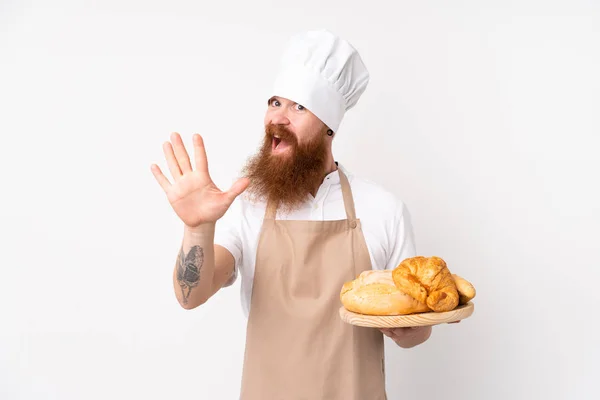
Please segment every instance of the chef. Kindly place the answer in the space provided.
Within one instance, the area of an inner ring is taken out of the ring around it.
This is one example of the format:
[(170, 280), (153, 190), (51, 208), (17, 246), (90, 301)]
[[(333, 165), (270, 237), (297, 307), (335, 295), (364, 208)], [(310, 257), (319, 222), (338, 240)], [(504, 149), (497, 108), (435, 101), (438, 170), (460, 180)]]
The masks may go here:
[(341, 305), (339, 295), (343, 284), (368, 269), (393, 269), (404, 259), (416, 255), (409, 213), (405, 205), (390, 192), (374, 183), (356, 176), (333, 157), (332, 146), (345, 113), (356, 105), (369, 82), (369, 74), (359, 54), (351, 44), (326, 30), (315, 30), (293, 36), (288, 42), (265, 114), (263, 144), (259, 151), (248, 159), (241, 178), (224, 192), (211, 181), (202, 136), (193, 134), (194, 166), (179, 134), (173, 133), (163, 149), (173, 182), (168, 180), (157, 165), (151, 165), (153, 175), (164, 190), (171, 205), (184, 224), (183, 240), (173, 273), (174, 294), (183, 308), (192, 309), (203, 304), (222, 288), (229, 286), (240, 276), (242, 308), (248, 320), (241, 388), (241, 400), (366, 400), (386, 400), (383, 333), (405, 349), (427, 341), (431, 333), (430, 327), (382, 330), (352, 326), (341, 321), (338, 312)]

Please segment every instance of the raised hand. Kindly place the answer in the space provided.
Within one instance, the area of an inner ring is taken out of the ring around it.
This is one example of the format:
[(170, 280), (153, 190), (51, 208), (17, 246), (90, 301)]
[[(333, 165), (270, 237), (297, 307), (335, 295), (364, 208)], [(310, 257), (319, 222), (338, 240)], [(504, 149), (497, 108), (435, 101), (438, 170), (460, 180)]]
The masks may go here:
[(241, 194), (247, 187), (249, 183), (248, 178), (242, 178), (235, 182), (228, 191), (221, 191), (213, 182), (209, 174), (206, 153), (202, 137), (198, 134), (193, 135), (195, 170), (192, 169), (189, 157), (182, 140), (179, 134), (174, 132), (171, 136), (171, 141), (163, 143), (163, 150), (174, 182), (172, 184), (162, 172), (159, 166), (155, 164), (151, 164), (151, 170), (158, 183), (164, 190), (171, 205), (184, 224), (193, 228), (206, 223), (213, 223), (223, 216), (237, 196)]

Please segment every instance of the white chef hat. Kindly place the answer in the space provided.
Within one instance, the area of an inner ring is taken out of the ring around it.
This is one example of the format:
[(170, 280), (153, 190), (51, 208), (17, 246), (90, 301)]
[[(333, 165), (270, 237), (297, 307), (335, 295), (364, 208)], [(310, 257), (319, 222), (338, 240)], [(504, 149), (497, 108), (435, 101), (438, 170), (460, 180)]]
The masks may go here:
[(326, 30), (314, 30), (295, 35), (290, 39), (282, 56), (279, 74), (276, 78), (272, 94), (295, 102), (304, 106), (314, 114), (332, 130), (337, 131), (346, 111), (354, 106), (366, 88), (369, 81), (369, 74), (359, 54), (351, 44)]

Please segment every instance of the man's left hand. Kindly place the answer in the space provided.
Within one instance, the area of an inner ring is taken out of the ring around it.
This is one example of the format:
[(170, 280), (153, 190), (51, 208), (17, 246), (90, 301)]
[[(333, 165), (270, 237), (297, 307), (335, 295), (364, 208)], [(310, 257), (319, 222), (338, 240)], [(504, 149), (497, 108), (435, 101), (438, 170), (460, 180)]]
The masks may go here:
[(388, 329), (379, 329), (383, 334), (389, 337), (399, 346), (403, 348), (410, 348), (423, 343), (430, 337), (432, 330), (432, 326), (426, 326), (424, 327), (412, 327)]

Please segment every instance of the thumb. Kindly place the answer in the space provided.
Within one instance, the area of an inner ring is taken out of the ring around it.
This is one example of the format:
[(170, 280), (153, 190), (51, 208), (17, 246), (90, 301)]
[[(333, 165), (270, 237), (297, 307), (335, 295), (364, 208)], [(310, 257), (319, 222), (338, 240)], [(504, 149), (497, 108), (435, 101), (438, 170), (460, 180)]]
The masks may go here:
[(226, 193), (227, 197), (230, 202), (233, 202), (237, 196), (238, 196), (245, 191), (248, 186), (250, 182), (248, 178), (241, 178), (236, 181)]

